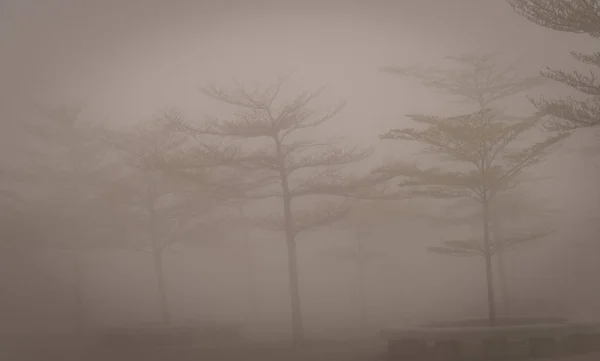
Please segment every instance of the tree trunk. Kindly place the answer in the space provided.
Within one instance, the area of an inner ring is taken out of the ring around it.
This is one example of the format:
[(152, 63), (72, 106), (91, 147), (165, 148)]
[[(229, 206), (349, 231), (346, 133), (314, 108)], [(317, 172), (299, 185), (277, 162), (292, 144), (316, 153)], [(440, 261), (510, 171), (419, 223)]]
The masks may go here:
[(165, 323), (170, 323), (170, 315), (169, 311), (165, 278), (162, 253), (164, 249), (159, 243), (159, 235), (157, 225), (158, 218), (156, 214), (155, 204), (156, 194), (156, 181), (154, 173), (150, 172), (147, 175), (149, 183), (148, 185), (147, 204), (149, 215), (149, 229), (152, 246), (153, 263), (157, 279), (157, 288), (159, 295), (158, 304), (159, 308), (160, 320)]
[(562, 300), (563, 313), (563, 317), (567, 318), (571, 318), (571, 297), (572, 293), (571, 282), (572, 270), (573, 272), (570, 254), (571, 248), (567, 248), (564, 252), (564, 270), (562, 280), (562, 291), (563, 295)]
[[(258, 318), (258, 307), (256, 295), (256, 284), (254, 264), (253, 254), (247, 229), (244, 229), (243, 233), (244, 243), (244, 247), (246, 263), (247, 273), (247, 290), (249, 310), (249, 321), (256, 321)], [(241, 216), (245, 217), (243, 206), (244, 205), (240, 205), (239, 211)]]
[(299, 291), (299, 282), (297, 260), (297, 253), (295, 240), (293, 235), (291, 236), (287, 236), (288, 260), (288, 268), (290, 281), (289, 285), (290, 289), (290, 302), (292, 315), (292, 336), (294, 345), (299, 346), (303, 340), (303, 324)]
[(287, 176), (284, 169), (281, 173), (283, 200), (284, 222), (288, 259), (289, 285), (291, 311), (292, 331), (292, 341), (295, 346), (299, 346), (303, 340), (303, 324), (299, 290), (299, 283), (297, 259), (297, 253), (295, 237), (296, 236), (293, 221), (291, 207), (291, 198)]
[(83, 292), (82, 261), (82, 256), (80, 251), (76, 250), (72, 252), (74, 257), (73, 264), (73, 270), (74, 274), (73, 285), (73, 289), (75, 304), (75, 330), (78, 335), (83, 334), (86, 330), (86, 317), (84, 298)]
[(487, 296), (488, 302), (488, 317), (490, 326), (494, 326), (496, 321), (496, 307), (494, 293), (493, 268), (492, 263), (492, 250), (490, 242), (490, 235), (489, 224), (490, 220), (489, 209), (489, 200), (487, 200), (487, 191), (484, 190), (484, 199), (482, 203), (483, 207), (483, 227), (484, 249), (484, 255), (486, 271)]
[(258, 307), (256, 295), (256, 284), (253, 255), (251, 247), (248, 239), (246, 234), (245, 246), (247, 273), (247, 279), (249, 310), (249, 316), (252, 321), (256, 321), (258, 318)]
[(360, 326), (362, 333), (365, 333), (367, 328), (367, 307), (366, 303), (365, 282), (365, 263), (361, 241), (362, 235), (358, 227), (356, 233), (357, 237), (358, 271), (358, 280), (359, 302)]
[(497, 253), (498, 267), (498, 274), (500, 282), (501, 289), (502, 295), (502, 301), (504, 312), (505, 317), (511, 317), (512, 313), (512, 307), (508, 279), (506, 273), (505, 254), (502, 250)]
[[(499, 247), (496, 254), (497, 259), (498, 277), (500, 283), (503, 312), (505, 317), (511, 317), (511, 303), (509, 287), (506, 272), (506, 255), (503, 249)], [(498, 216), (498, 208), (491, 212), (491, 220), (493, 240), (497, 244), (501, 244), (504, 239), (502, 232), (502, 225)]]
[(366, 296), (364, 276), (364, 265), (363, 261), (359, 261), (358, 269), (359, 273), (359, 288), (360, 314), (361, 332), (364, 333), (367, 331), (367, 309)]
[(487, 289), (488, 307), (488, 317), (490, 326), (494, 326), (496, 321), (496, 307), (494, 295), (493, 274), (492, 261), (492, 257), (488, 255), (485, 256), (486, 276)]
[[(215, 323), (221, 323), (225, 321), (224, 289), (223, 275), (219, 269), (215, 269), (212, 273), (212, 279), (214, 306), (213, 315)], [(226, 252), (223, 244), (218, 244), (216, 250), (217, 254), (215, 257), (218, 265), (224, 264), (226, 257)]]
[[(83, 292), (82, 265), (82, 255), (80, 250), (73, 250), (74, 262), (73, 266), (74, 276), (73, 288), (75, 305), (75, 331), (79, 334), (86, 332), (86, 314), (84, 297)], [(81, 168), (78, 159), (80, 152), (74, 144), (71, 144), (69, 152), (70, 156), (72, 175), (72, 192), (70, 196), (71, 205), (76, 217), (82, 215), (81, 202), (81, 187), (80, 180)], [(75, 219), (74, 223), (75, 238), (80, 242), (85, 244), (86, 236), (85, 231), (83, 228), (82, 219)], [(71, 139), (76, 139), (75, 135), (71, 133)]]
[(161, 321), (166, 323), (170, 323), (171, 319), (169, 310), (165, 276), (164, 272), (162, 252), (161, 250), (157, 250), (153, 252), (153, 260), (157, 278), (157, 285), (159, 296), (159, 309)]

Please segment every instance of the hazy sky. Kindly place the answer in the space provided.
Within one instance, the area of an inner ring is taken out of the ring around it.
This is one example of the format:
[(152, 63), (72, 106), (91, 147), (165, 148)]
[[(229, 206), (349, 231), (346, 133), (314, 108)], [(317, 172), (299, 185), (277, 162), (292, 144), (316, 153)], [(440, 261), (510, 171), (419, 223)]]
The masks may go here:
[(429, 91), (414, 88), (414, 84), (377, 72), (379, 66), (394, 63), (438, 62), (444, 55), (452, 55), (465, 51), (492, 50), (527, 58), (532, 70), (548, 65), (561, 65), (569, 60), (568, 51), (581, 47), (589, 39), (552, 32), (530, 23), (517, 15), (501, 0), (315, 1), (261, 1), (57, 0), (3, 0), (4, 11), (0, 11), (4, 37), (2, 46), (4, 82), (1, 86), (12, 97), (40, 97), (46, 101), (63, 102), (84, 102), (96, 116), (116, 121), (137, 120), (154, 112), (159, 108), (175, 105), (196, 110), (204, 108), (196, 88), (210, 80), (228, 84), (234, 77), (247, 82), (260, 81), (268, 84), (278, 75), (295, 70), (294, 82), (300, 83), (293, 91), (330, 84), (330, 100), (347, 100), (349, 104), (344, 114), (344, 121), (361, 131), (390, 122), (405, 112), (434, 108)]
[[(436, 65), (446, 56), (471, 51), (498, 51), (508, 56), (524, 58), (524, 71), (535, 73), (546, 65), (566, 69), (578, 64), (568, 55), (571, 50), (586, 51), (593, 49), (594, 40), (586, 36), (555, 32), (536, 25), (517, 15), (504, 0), (293, 1), (83, 0), (2, 0), (0, 50), (2, 54), (0, 92), (5, 114), (18, 118), (23, 101), (42, 101), (48, 103), (85, 103), (90, 117), (119, 124), (138, 121), (166, 107), (178, 106), (191, 116), (214, 112), (214, 106), (199, 94), (198, 87), (211, 81), (228, 86), (235, 78), (251, 85), (256, 82), (268, 85), (279, 75), (295, 71), (287, 90), (293, 92), (329, 85), (323, 101), (329, 103), (345, 100), (349, 103), (326, 132), (347, 137), (358, 142), (375, 143), (379, 134), (393, 126), (408, 112), (440, 113), (456, 105), (411, 81), (378, 72), (377, 67), (394, 63)], [(566, 180), (555, 192), (588, 201), (578, 187), (569, 188)], [(544, 94), (556, 91), (555, 87), (541, 90)], [(523, 98), (514, 102), (525, 104)]]

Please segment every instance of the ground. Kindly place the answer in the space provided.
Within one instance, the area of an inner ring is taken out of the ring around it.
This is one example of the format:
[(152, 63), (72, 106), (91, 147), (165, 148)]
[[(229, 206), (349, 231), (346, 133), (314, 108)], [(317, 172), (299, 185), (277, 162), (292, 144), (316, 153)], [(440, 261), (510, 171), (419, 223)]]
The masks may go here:
[[(5, 360), (26, 361), (141, 361), (196, 361), (200, 360), (213, 361), (337, 361), (386, 361), (385, 344), (381, 343), (362, 344), (350, 343), (336, 343), (335, 345), (319, 346), (313, 346), (298, 350), (292, 350), (285, 346), (253, 347), (239, 347), (224, 349), (203, 350), (197, 349), (166, 349), (150, 348), (139, 350), (124, 350), (118, 351), (91, 349), (75, 351), (59, 350), (44, 350), (32, 351), (27, 355), (21, 355)], [(600, 353), (580, 355), (551, 359), (555, 361), (600, 361)], [(535, 359), (541, 361), (545, 359)]]

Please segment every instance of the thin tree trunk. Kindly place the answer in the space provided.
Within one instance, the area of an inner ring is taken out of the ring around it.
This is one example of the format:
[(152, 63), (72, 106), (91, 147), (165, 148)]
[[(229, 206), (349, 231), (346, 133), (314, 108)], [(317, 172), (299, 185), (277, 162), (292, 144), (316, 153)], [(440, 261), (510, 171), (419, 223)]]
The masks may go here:
[(277, 137), (274, 137), (275, 149), (279, 162), (279, 173), (281, 184), (283, 204), (284, 225), (285, 237), (287, 249), (290, 299), (292, 330), (292, 342), (294, 346), (299, 346), (304, 342), (303, 327), (303, 323), (300, 294), (299, 291), (299, 280), (297, 258), (296, 232), (293, 219), (292, 208), (292, 195), (290, 191), (289, 181), (285, 161), (285, 157), (282, 152), (281, 143)]
[(367, 329), (367, 308), (366, 301), (365, 278), (365, 263), (362, 246), (362, 236), (361, 232), (360, 227), (357, 227), (356, 235), (357, 239), (358, 269), (358, 280), (359, 302), (360, 324), (362, 333), (365, 333)]
[(252, 249), (249, 243), (249, 240), (245, 232), (245, 247), (247, 271), (248, 298), (250, 314), (251, 319), (254, 321), (258, 318), (258, 305), (256, 295), (256, 284), (254, 264)]
[[(213, 295), (215, 301), (214, 314), (215, 319), (216, 323), (220, 323), (225, 321), (225, 312), (223, 291), (224, 287), (222, 274), (216, 269), (213, 273), (212, 283), (214, 288)], [(220, 244), (216, 248), (218, 264), (223, 264), (226, 258), (224, 245)]]
[[(256, 321), (258, 318), (258, 307), (256, 295), (256, 284), (254, 264), (253, 254), (247, 229), (244, 229), (243, 238), (244, 236), (244, 247), (246, 263), (247, 273), (247, 286), (249, 309), (249, 319), (252, 321)], [(244, 217), (245, 215), (243, 205), (240, 205), (239, 211), (241, 216)]]
[(299, 346), (303, 340), (303, 324), (299, 290), (299, 283), (297, 259), (297, 252), (295, 236), (295, 231), (293, 225), (291, 206), (291, 198), (287, 176), (283, 168), (281, 172), (282, 185), (284, 221), (288, 260), (289, 284), (292, 329), (292, 341), (295, 346)]
[(83, 292), (82, 261), (82, 256), (80, 251), (76, 250), (73, 253), (73, 273), (74, 271), (73, 289), (75, 304), (75, 331), (80, 335), (86, 332), (86, 322), (85, 315), (86, 317), (84, 298)]
[[(86, 330), (86, 316), (83, 291), (82, 266), (82, 256), (81, 251), (77, 249), (73, 251), (74, 261), (74, 282), (73, 287), (75, 302), (75, 325), (77, 334), (83, 334)], [(78, 157), (80, 153), (75, 144), (70, 144), (70, 156), (72, 175), (72, 183), (71, 204), (72, 208), (75, 212), (75, 217), (82, 215), (81, 202), (81, 188), (80, 179), (81, 169)], [(75, 237), (79, 242), (84, 243), (85, 236), (85, 232), (82, 225), (81, 219), (74, 218), (75, 226), (74, 224)], [(75, 141), (76, 137), (73, 132), (70, 138)]]
[[(512, 310), (511, 309), (511, 301), (507, 275), (506, 274), (506, 254), (500, 245), (496, 254), (497, 259), (498, 277), (500, 284), (501, 290), (502, 304), (505, 317), (511, 317)], [(498, 246), (500, 244), (505, 240), (502, 232), (502, 226), (498, 214), (499, 210), (495, 208), (491, 215), (491, 220), (493, 240)]]
[(496, 308), (494, 292), (493, 267), (492, 262), (492, 251), (490, 239), (489, 220), (490, 222), (489, 207), (489, 200), (487, 200), (487, 191), (484, 190), (484, 199), (482, 203), (483, 207), (483, 222), (484, 254), (486, 273), (487, 294), (488, 302), (488, 317), (490, 326), (494, 326), (496, 322)]
[(169, 311), (163, 261), (162, 254), (163, 249), (159, 243), (158, 225), (157, 224), (158, 219), (155, 207), (156, 181), (153, 174), (151, 172), (147, 174), (149, 184), (147, 198), (147, 206), (149, 214), (149, 229), (152, 246), (152, 250), (153, 264), (157, 279), (158, 303), (160, 318), (161, 321), (168, 324), (171, 320)]
[[(490, 236), (490, 191), (488, 188), (486, 171), (489, 164), (488, 156), (487, 154), (483, 154), (480, 161), (480, 166), (479, 168), (482, 185), (481, 192), (483, 229), (484, 253), (484, 257), (486, 272), (487, 300), (488, 302), (488, 318), (490, 326), (494, 326), (496, 322), (496, 307), (494, 290), (493, 266), (492, 261), (493, 253)], [(480, 104), (482, 110), (484, 108), (484, 104)]]
[(499, 251), (497, 255), (499, 277), (502, 295), (502, 299), (505, 317), (512, 317), (512, 304), (510, 295), (510, 291), (507, 274), (506, 273), (506, 255), (503, 251)]
[(563, 317), (567, 319), (571, 317), (571, 300), (572, 290), (570, 286), (571, 284), (572, 267), (570, 253), (570, 248), (567, 248), (564, 252), (564, 271), (562, 279), (563, 284), (562, 287), (563, 296), (562, 301), (563, 313)]
[(161, 250), (156, 250), (158, 251), (153, 252), (153, 257), (154, 267), (156, 272), (159, 297), (159, 310), (162, 321), (166, 323), (170, 323), (171, 319), (170, 313), (168, 305), (168, 299), (166, 287), (166, 281), (164, 272), (162, 252)]
[(293, 235), (287, 236), (288, 260), (288, 267), (290, 282), (289, 286), (290, 288), (290, 301), (292, 316), (292, 334), (294, 345), (300, 345), (303, 340), (303, 326), (299, 290), (299, 282), (297, 260), (297, 253), (295, 240)]

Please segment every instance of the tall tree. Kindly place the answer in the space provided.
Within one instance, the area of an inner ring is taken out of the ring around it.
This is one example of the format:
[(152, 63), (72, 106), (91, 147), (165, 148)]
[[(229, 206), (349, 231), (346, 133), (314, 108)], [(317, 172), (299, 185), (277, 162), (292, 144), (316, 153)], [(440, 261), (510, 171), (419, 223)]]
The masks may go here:
[[(522, 76), (518, 74), (518, 61), (503, 63), (498, 54), (464, 54), (459, 56), (447, 57), (456, 67), (448, 68), (422, 69), (417, 67), (403, 68), (393, 66), (384, 68), (381, 70), (394, 74), (409, 76), (421, 81), (423, 85), (430, 87), (442, 93), (457, 97), (461, 102), (474, 105), (478, 111), (483, 111), (490, 106), (496, 106), (503, 101), (513, 96), (524, 92), (543, 83), (544, 79), (538, 76)], [(499, 279), (503, 290), (503, 300), (508, 304), (507, 282), (505, 278), (504, 259), (503, 251), (499, 250), (497, 254)], [(505, 220), (497, 218), (511, 215), (501, 212), (491, 217), (493, 227), (497, 232), (491, 232), (492, 238), (501, 238), (500, 224)], [(503, 194), (493, 202), (498, 205), (506, 205)], [(468, 215), (462, 222), (466, 223), (479, 218)], [(509, 194), (507, 200), (511, 200)], [(460, 204), (454, 204), (454, 208)]]
[[(593, 127), (600, 124), (600, 83), (597, 73), (591, 70), (588, 74), (577, 71), (570, 71), (554, 70), (549, 68), (541, 73), (548, 78), (571, 87), (586, 97), (585, 99), (548, 99), (542, 98), (533, 101), (535, 105), (542, 113), (551, 117), (550, 129), (560, 130)], [(589, 35), (596, 39), (600, 38), (600, 7), (597, 0), (506, 0), (518, 14), (541, 26), (558, 31)], [(573, 51), (571, 54), (578, 62), (600, 68), (600, 53), (586, 54)]]
[[(453, 58), (466, 67), (461, 70), (443, 70), (423, 71), (413, 68), (385, 67), (384, 71), (416, 77), (426, 85), (477, 103), (479, 110), (456, 116), (445, 117), (411, 114), (406, 116), (424, 128), (420, 129), (414, 128), (394, 129), (383, 135), (382, 139), (416, 141), (426, 147), (425, 155), (434, 156), (448, 164), (449, 168), (438, 167), (422, 168), (404, 162), (392, 163), (381, 167), (378, 172), (390, 178), (403, 177), (402, 185), (413, 189), (416, 194), (445, 198), (470, 197), (481, 205), (482, 237), (467, 241), (451, 242), (465, 252), (481, 253), (484, 258), (490, 323), (494, 324), (496, 317), (496, 306), (494, 294), (492, 258), (502, 247), (492, 239), (490, 227), (490, 205), (498, 195), (516, 185), (524, 170), (541, 162), (568, 133), (562, 133), (545, 136), (535, 131), (540, 121), (540, 116), (520, 117), (507, 114), (504, 110), (492, 108), (492, 102), (513, 95), (538, 83), (536, 78), (516, 79), (511, 73), (513, 66), (499, 70), (493, 64), (493, 57), (467, 55)], [(505, 242), (511, 244), (523, 241), (521, 237)], [(539, 139), (527, 141), (527, 136), (533, 135)], [(439, 250), (456, 253), (451, 249)]]
[[(162, 114), (149, 122), (144, 122), (128, 130), (116, 131), (107, 131), (105, 139), (120, 152), (125, 168), (125, 176), (115, 180), (103, 190), (102, 198), (118, 208), (124, 209), (133, 221), (139, 223), (150, 239), (150, 246), (137, 249), (148, 250), (152, 256), (159, 297), (159, 309), (162, 322), (169, 323), (171, 318), (168, 302), (168, 296), (164, 265), (164, 251), (172, 244), (198, 238), (214, 237), (218, 223), (208, 217), (221, 199), (214, 191), (215, 187), (198, 187), (189, 180), (174, 177), (163, 168), (161, 160), (174, 152), (178, 152), (188, 139), (175, 131), (165, 126), (165, 118), (175, 118), (179, 116), (177, 112), (171, 111)], [(208, 183), (209, 175), (208, 169), (203, 169), (203, 180)]]
[[(297, 345), (303, 338), (302, 315), (298, 279), (297, 248), (296, 240), (299, 233), (329, 224), (342, 218), (351, 207), (345, 200), (327, 199), (323, 195), (322, 181), (332, 175), (337, 168), (363, 160), (369, 155), (369, 151), (353, 147), (342, 146), (333, 142), (313, 140), (311, 132), (337, 115), (342, 108), (343, 103), (324, 113), (319, 113), (313, 106), (314, 100), (322, 93), (323, 89), (312, 92), (304, 92), (287, 101), (282, 100), (281, 92), (285, 79), (281, 79), (272, 86), (250, 89), (238, 83), (234, 91), (227, 91), (214, 85), (203, 88), (203, 93), (213, 100), (234, 107), (236, 111), (231, 119), (224, 120), (210, 118), (202, 124), (179, 123), (180, 129), (201, 139), (200, 152), (210, 152), (235, 174), (243, 173), (246, 177), (232, 177), (232, 181), (243, 182), (244, 196), (249, 199), (279, 199), (282, 210), (275, 215), (255, 219), (256, 224), (271, 230), (284, 231), (287, 250), (293, 342)], [(226, 138), (232, 142), (224, 143), (207, 143), (208, 136)], [(305, 207), (297, 207), (301, 197)], [(331, 193), (337, 188), (330, 185)]]

